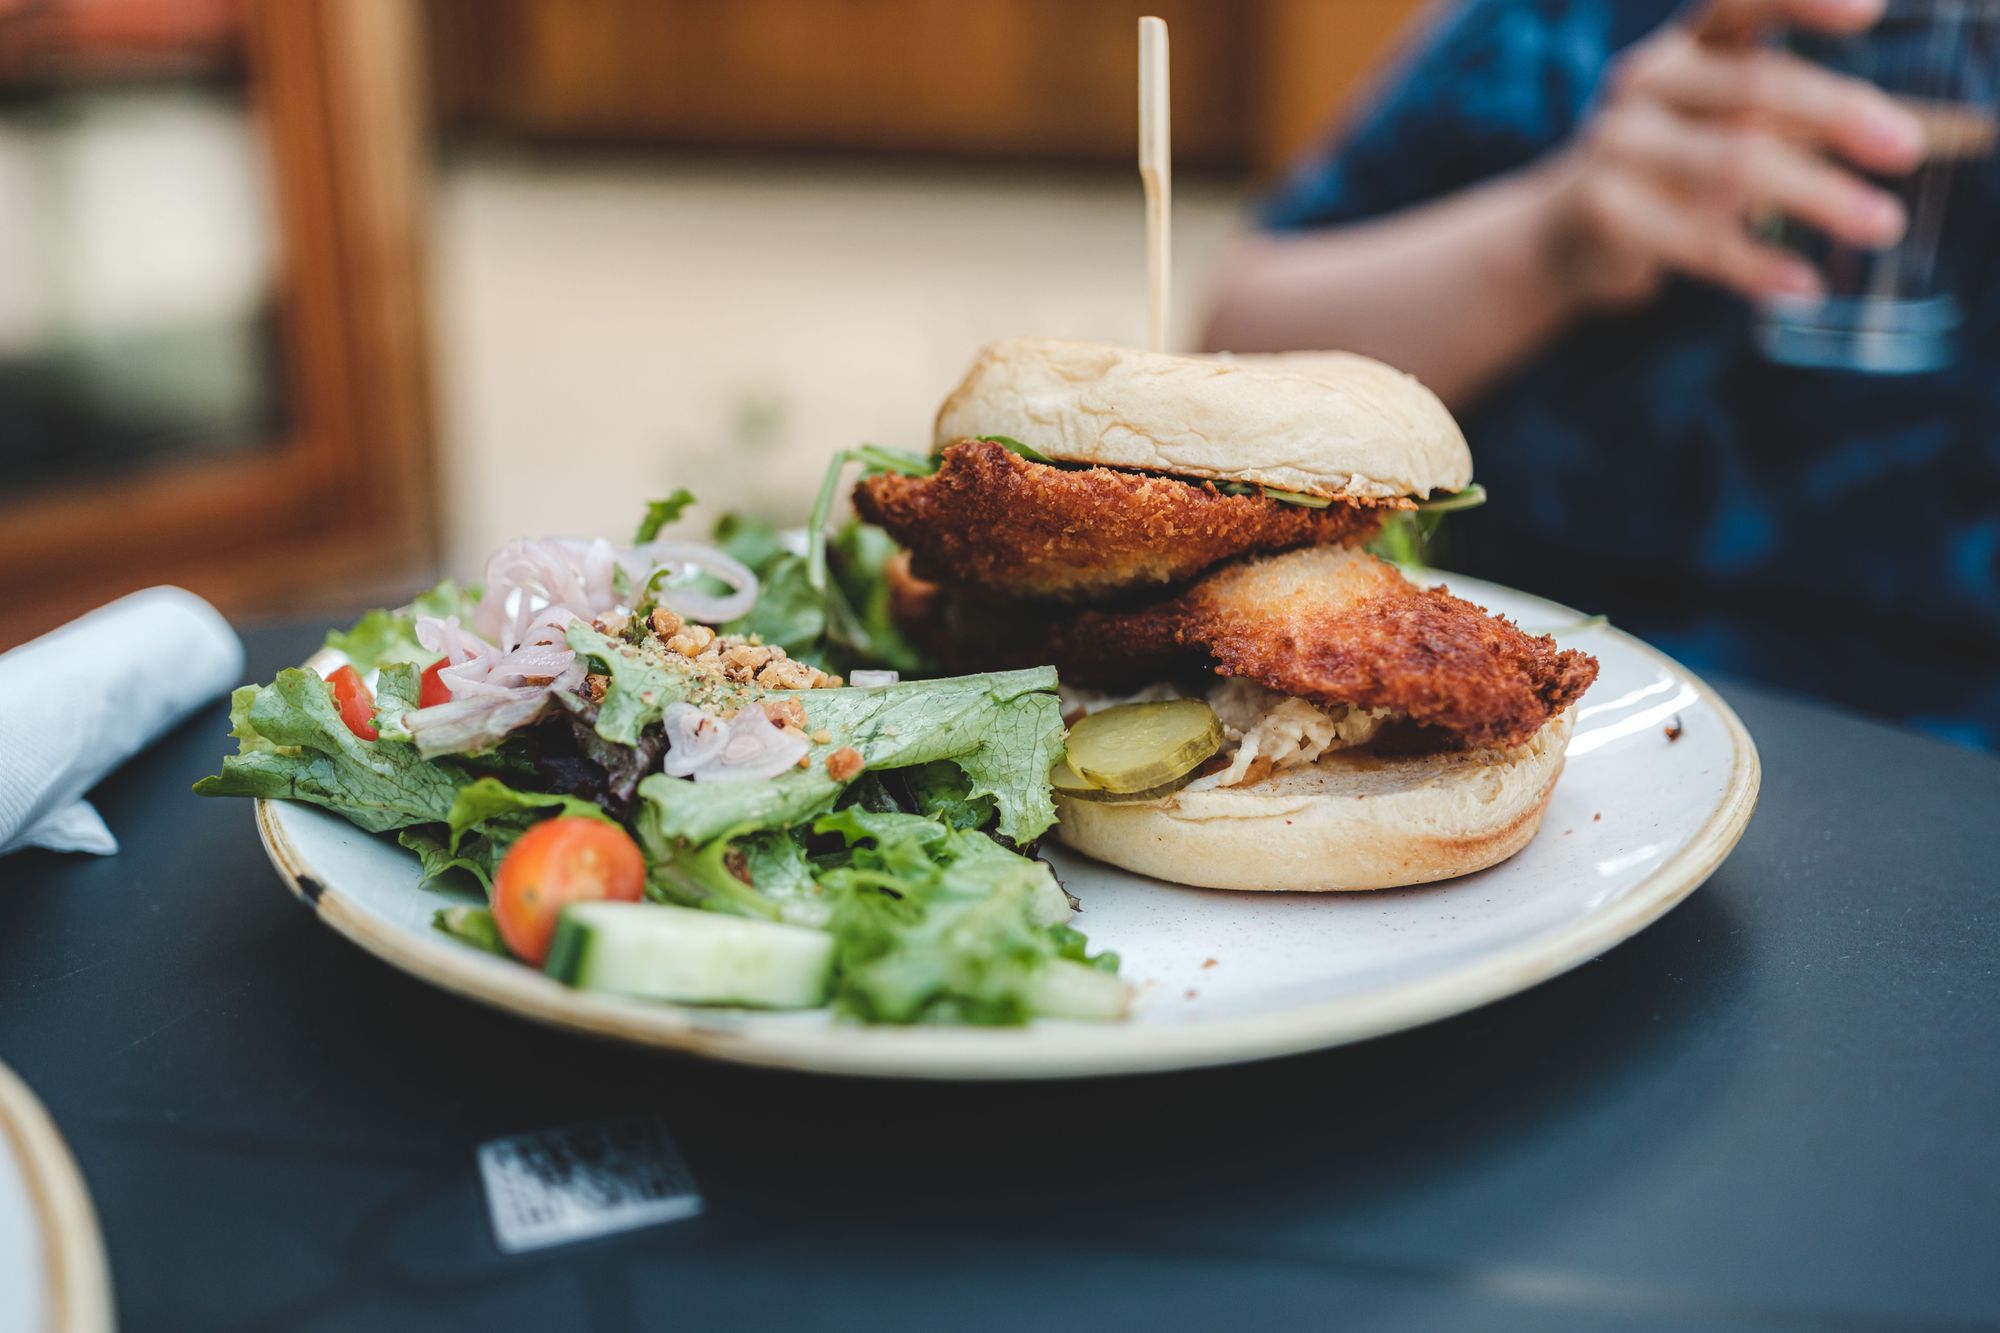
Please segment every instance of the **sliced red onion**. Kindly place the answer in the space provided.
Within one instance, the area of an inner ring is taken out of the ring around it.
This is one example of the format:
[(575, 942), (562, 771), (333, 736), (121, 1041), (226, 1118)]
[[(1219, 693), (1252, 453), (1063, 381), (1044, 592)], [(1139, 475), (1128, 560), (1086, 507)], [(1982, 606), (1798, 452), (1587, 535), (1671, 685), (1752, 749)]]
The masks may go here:
[(854, 688), (871, 688), (896, 684), (900, 682), (900, 673), (894, 670), (855, 669), (848, 674), (847, 683)]
[[(755, 604), (758, 588), (757, 576), (748, 567), (717, 548), (690, 542), (658, 541), (637, 545), (624, 555), (632, 558), (627, 571), (634, 571), (634, 589), (655, 577), (657, 571), (672, 571), (664, 581), (655, 585), (658, 601), (685, 618), (709, 624), (722, 624), (747, 614)], [(718, 596), (680, 583), (705, 574), (729, 586), (730, 592)]]
[[(454, 618), (421, 618), (415, 630), (422, 645), (448, 659), (438, 678), (451, 691), (451, 703), (408, 712), (404, 721), (425, 756), (489, 749), (511, 730), (535, 719), (553, 693), (577, 688), (586, 669), (565, 639), (569, 624), (623, 610), (620, 573), (625, 596), (634, 596), (656, 579), (658, 600), (680, 615), (699, 622), (722, 623), (749, 612), (759, 588), (755, 574), (726, 553), (694, 542), (652, 542), (622, 550), (601, 539), (519, 539), (498, 549), (486, 562), (484, 591), (469, 631)], [(676, 584), (705, 574), (731, 589), (721, 597)]]
[(664, 720), (669, 746), (662, 768), (669, 775), (701, 781), (769, 780), (795, 767), (810, 747), (803, 737), (776, 727), (760, 707), (748, 706), (726, 721), (715, 717), (683, 702), (669, 705)]

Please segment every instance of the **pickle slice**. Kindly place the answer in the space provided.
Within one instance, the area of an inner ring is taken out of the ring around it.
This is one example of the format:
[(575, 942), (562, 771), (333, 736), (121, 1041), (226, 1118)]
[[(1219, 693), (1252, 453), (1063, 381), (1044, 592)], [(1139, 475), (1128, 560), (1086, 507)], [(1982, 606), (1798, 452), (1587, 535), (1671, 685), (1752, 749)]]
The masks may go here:
[(1070, 789), (1058, 787), (1057, 793), (1071, 799), (1103, 803), (1140, 803), (1160, 800), (1172, 795), (1191, 783), (1200, 771), (1198, 767), (1168, 783), (1139, 792), (1117, 793), (1097, 788)]
[(1197, 768), (1220, 748), (1224, 734), (1212, 708), (1203, 700), (1180, 699), (1113, 706), (1079, 720), (1069, 732), (1067, 762), (1076, 775), (1102, 791), (1119, 795), (1146, 793), (1169, 785)]
[(1051, 769), (1049, 777), (1051, 784), (1055, 790), (1064, 794), (1076, 796), (1086, 796), (1099, 793), (1099, 789), (1075, 772), (1073, 768), (1065, 761), (1060, 761)]

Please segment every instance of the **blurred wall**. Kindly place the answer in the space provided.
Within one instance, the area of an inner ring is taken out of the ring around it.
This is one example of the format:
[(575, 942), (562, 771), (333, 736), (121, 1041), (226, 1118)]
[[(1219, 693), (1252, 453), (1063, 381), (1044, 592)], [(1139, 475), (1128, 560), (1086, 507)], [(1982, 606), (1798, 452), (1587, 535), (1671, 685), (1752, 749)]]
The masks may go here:
[[(1143, 230), (1137, 180), (794, 163), (646, 165), (481, 159), (452, 170), (443, 184), (435, 243), (448, 549), (455, 569), (468, 572), (491, 547), (521, 533), (623, 533), (645, 498), (687, 484), (704, 502), (689, 523), (703, 526), (732, 505), (794, 523), (804, 516), (830, 453), (863, 440), (924, 449), (937, 405), (985, 340), (1028, 331), (1132, 343), (1144, 337)], [(1178, 342), (1192, 343), (1206, 275), (1237, 220), (1238, 190), (1190, 182), (1177, 192)]]
[(1172, 28), (1176, 165), (1176, 343), (1194, 343), (1209, 276), (1257, 183), (1313, 139), (1376, 66), (1414, 0), (729, 0), (427, 0), (439, 123), (447, 150), (432, 248), (445, 440), (442, 491), (449, 563), (467, 573), (492, 546), (520, 533), (623, 532), (644, 498), (686, 484), (703, 499), (690, 528), (739, 505), (784, 522), (802, 519), (830, 453), (864, 439), (922, 449), (936, 406), (986, 340), (1027, 331), (1133, 343), (1143, 337), (1143, 212), (1135, 166), (1136, 16), (1158, 12)]

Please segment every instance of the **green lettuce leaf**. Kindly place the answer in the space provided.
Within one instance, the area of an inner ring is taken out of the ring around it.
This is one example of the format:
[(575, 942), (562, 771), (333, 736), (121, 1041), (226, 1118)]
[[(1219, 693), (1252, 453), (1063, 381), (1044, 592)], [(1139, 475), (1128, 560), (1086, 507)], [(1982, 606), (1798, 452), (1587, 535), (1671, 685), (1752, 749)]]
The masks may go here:
[(956, 830), (922, 816), (869, 812), (850, 806), (815, 820), (815, 833), (840, 835), (849, 847), (846, 863), (823, 871), (818, 879), (834, 902), (830, 928), (837, 941), (834, 1005), (843, 1013), (871, 1023), (1021, 1024), (1036, 1015), (1104, 1019), (1122, 1014), (1128, 993), (1115, 975), (1116, 960), (1090, 960), (1082, 934), (1064, 924), (1068, 903), (1046, 865), (1005, 849), (980, 833)]
[(232, 701), (240, 753), (225, 759), (221, 773), (195, 783), (198, 795), (243, 796), (301, 800), (333, 810), (366, 830), (378, 832), (445, 821), (469, 775), (449, 762), (424, 760), (409, 743), (393, 740), (363, 741), (341, 719), (326, 683), (315, 672), (287, 668), (272, 685), (237, 692)]
[(404, 723), (405, 714), (419, 707), (422, 673), (416, 664), (407, 662), (391, 662), (380, 668), (375, 689), (375, 720), (379, 738), (408, 742), (412, 738)]
[(669, 497), (648, 502), (647, 511), (635, 531), (634, 544), (653, 541), (665, 526), (677, 520), (687, 508), (696, 502), (694, 495), (685, 488), (678, 488)]
[(720, 685), (703, 686), (675, 655), (651, 651), (605, 635), (579, 620), (571, 622), (566, 639), (572, 648), (589, 659), (591, 667), (611, 677), (599, 709), (594, 729), (602, 739), (625, 746), (637, 745), (644, 728), (660, 720), (668, 704), (691, 699), (704, 705), (742, 703), (754, 696), (754, 688), (745, 686), (735, 690), (740, 699), (714, 697)]
[(433, 917), (434, 928), (472, 947), (504, 957), (511, 956), (499, 932), (496, 921), (489, 909), (470, 906), (454, 906), (438, 910)]
[(957, 829), (977, 829), (986, 827), (994, 818), (996, 806), (992, 795), (973, 795), (971, 779), (964, 769), (950, 761), (940, 761), (911, 768), (903, 777), (919, 813), (934, 817)]
[(479, 596), (477, 588), (460, 588), (454, 580), (447, 579), (413, 599), (409, 608), (401, 610), (371, 610), (347, 631), (331, 630), (325, 637), (325, 646), (343, 653), (358, 669), (365, 672), (390, 662), (411, 662), (423, 667), (437, 658), (418, 642), (415, 635), (416, 619), (425, 616), (443, 618), (456, 615), (468, 623)]
[(1020, 844), (1033, 841), (1055, 822), (1047, 774), (1062, 752), (1062, 729), (1054, 670), (1044, 668), (897, 684), (873, 689), (825, 689), (790, 693), (806, 708), (808, 733), (828, 732), (830, 740), (813, 748), (808, 767), (767, 781), (698, 783), (657, 773), (641, 782), (637, 828), (653, 859), (666, 860), (679, 845), (706, 843), (734, 828), (786, 830), (833, 808), (846, 784), (828, 775), (824, 760), (838, 747), (853, 746), (871, 770), (894, 769), (949, 759), (968, 775), (967, 798), (993, 797), (999, 833)]

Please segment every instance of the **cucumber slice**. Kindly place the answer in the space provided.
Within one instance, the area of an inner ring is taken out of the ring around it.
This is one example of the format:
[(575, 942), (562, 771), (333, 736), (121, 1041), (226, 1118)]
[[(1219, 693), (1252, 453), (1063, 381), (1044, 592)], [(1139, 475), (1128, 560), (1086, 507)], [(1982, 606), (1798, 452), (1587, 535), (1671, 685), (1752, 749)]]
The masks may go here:
[(1086, 782), (1113, 794), (1145, 793), (1177, 781), (1215, 754), (1223, 742), (1223, 731), (1213, 709), (1202, 699), (1178, 699), (1113, 706), (1079, 720), (1067, 736), (1067, 764)]
[(546, 966), (548, 974), (579, 988), (682, 1003), (747, 1006), (780, 1009), (815, 1007), (826, 1003), (835, 946), (831, 935), (808, 928), (652, 903), (598, 901), (571, 905), (561, 915)]

